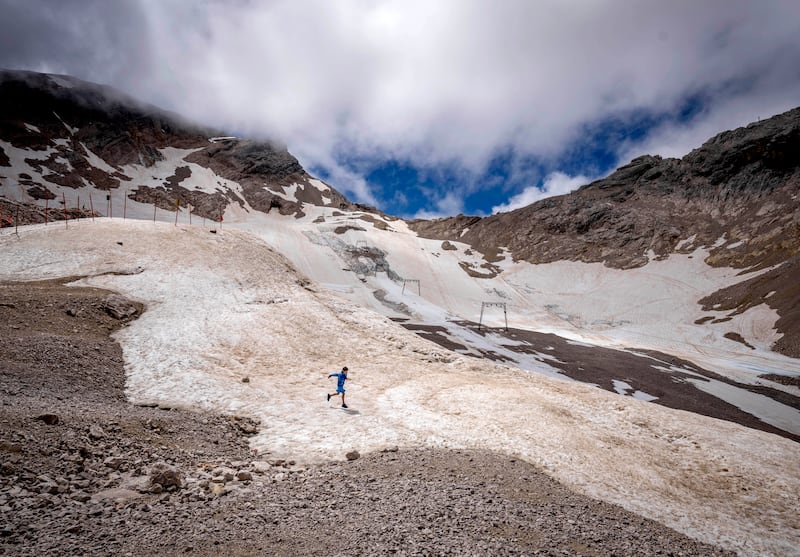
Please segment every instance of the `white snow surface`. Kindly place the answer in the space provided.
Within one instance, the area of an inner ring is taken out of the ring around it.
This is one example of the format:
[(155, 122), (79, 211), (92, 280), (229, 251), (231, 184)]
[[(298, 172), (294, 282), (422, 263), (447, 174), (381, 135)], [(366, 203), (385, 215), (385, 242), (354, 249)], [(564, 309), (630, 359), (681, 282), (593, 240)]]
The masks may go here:
[[(766, 346), (775, 336), (769, 311), (749, 312), (719, 328), (692, 326), (699, 296), (737, 280), (731, 270), (706, 268), (700, 257), (677, 256), (630, 272), (571, 262), (539, 266), (512, 264), (494, 280), (472, 279), (458, 267), (458, 261), (472, 261), (462, 251), (442, 251), (439, 242), (417, 238), (401, 221), (389, 221), (385, 233), (351, 216), (365, 231), (335, 235), (331, 210), (307, 206), (305, 219), (250, 213), (237, 207), (225, 213), (225, 228), (212, 235), (207, 227), (130, 220), (102, 219), (22, 227), (18, 237), (5, 230), (0, 236), (0, 280), (29, 280), (82, 275), (77, 284), (110, 289), (147, 304), (145, 314), (115, 335), (124, 350), (128, 396), (132, 402), (203, 408), (261, 418), (263, 428), (252, 444), (260, 452), (308, 463), (342, 458), (346, 450), (373, 451), (391, 445), (487, 449), (525, 459), (576, 490), (625, 507), (699, 539), (751, 555), (799, 555), (800, 445), (787, 439), (734, 424), (652, 404), (585, 385), (454, 354), (418, 337), (387, 318), (398, 315), (370, 293), (381, 286), (390, 300), (403, 301), (416, 319), (445, 324), (451, 316), (476, 319), (482, 301), (507, 301), (511, 325), (556, 333), (583, 343), (651, 347), (679, 354), (750, 381), (767, 370), (798, 374), (798, 362), (757, 348), (752, 355), (721, 336), (732, 327)], [(394, 273), (421, 280), (422, 297), (402, 289), (384, 275), (355, 277), (332, 247), (336, 239), (355, 245), (359, 239), (384, 250)], [(327, 375), (349, 365), (348, 411), (324, 401), (332, 386)], [(542, 354), (537, 365), (547, 369), (547, 356)], [(503, 322), (501, 313), (491, 316), (495, 326)], [(311, 224), (320, 215), (326, 223)]]

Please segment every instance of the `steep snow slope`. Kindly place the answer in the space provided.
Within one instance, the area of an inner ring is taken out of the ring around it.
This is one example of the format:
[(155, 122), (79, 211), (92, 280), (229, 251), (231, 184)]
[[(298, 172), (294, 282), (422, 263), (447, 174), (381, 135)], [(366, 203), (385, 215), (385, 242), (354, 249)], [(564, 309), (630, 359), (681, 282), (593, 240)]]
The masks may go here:
[[(113, 219), (21, 227), (19, 238), (5, 229), (0, 236), (0, 280), (26, 280), (88, 274), (80, 283), (116, 290), (148, 305), (144, 316), (116, 335), (124, 350), (128, 375), (128, 394), (133, 402), (202, 407), (261, 417), (263, 428), (253, 445), (262, 452), (309, 462), (341, 457), (347, 449), (376, 450), (391, 444), (482, 448), (514, 454), (539, 465), (570, 486), (658, 520), (687, 534), (748, 554), (797, 554), (800, 453), (796, 442), (740, 426), (623, 397), (585, 385), (556, 380), (444, 351), (378, 314), (339, 295), (343, 293), (391, 313), (381, 301), (367, 296), (364, 286), (391, 286), (383, 276), (358, 275), (342, 264), (342, 254), (358, 262), (361, 252), (350, 253), (334, 240), (349, 244), (365, 233), (350, 229), (337, 235), (333, 221), (349, 217), (326, 215), (324, 223), (273, 217), (247, 223), (291, 256), (303, 271), (314, 270), (328, 284), (309, 283), (297, 269), (259, 237), (226, 227), (213, 234), (205, 227)], [(403, 232), (401, 223), (388, 223), (396, 232), (376, 232), (359, 220), (371, 245), (392, 247), (385, 259), (398, 275), (420, 277), (424, 300), (410, 294), (391, 293), (423, 317), (441, 318), (489, 295), (488, 289), (503, 283), (451, 278), (452, 268), (426, 279), (424, 261), (451, 257), (450, 267), (457, 265), (456, 256)], [(346, 363), (352, 370), (348, 394), (352, 409), (345, 411), (325, 402), (324, 393), (331, 388), (326, 376)], [(586, 333), (552, 314), (548, 320), (579, 339)], [(592, 274), (573, 288), (607, 288)], [(329, 257), (314, 258), (315, 242), (327, 241)], [(517, 271), (512, 287), (523, 288), (529, 276)], [(572, 294), (568, 288), (559, 298), (565, 306)], [(235, 222), (238, 215), (225, 213), (225, 222)], [(549, 288), (558, 291), (558, 273)], [(525, 298), (507, 291), (510, 301)], [(328, 226), (330, 234), (311, 235)]]

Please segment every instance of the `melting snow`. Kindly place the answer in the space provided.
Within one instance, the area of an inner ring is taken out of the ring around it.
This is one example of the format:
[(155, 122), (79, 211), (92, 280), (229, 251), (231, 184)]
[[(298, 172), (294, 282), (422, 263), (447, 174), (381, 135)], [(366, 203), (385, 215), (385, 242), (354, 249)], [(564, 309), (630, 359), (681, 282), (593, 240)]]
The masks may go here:
[(614, 391), (621, 395), (630, 396), (636, 399), (650, 402), (658, 399), (658, 397), (653, 396), (639, 390), (636, 390), (626, 382), (621, 380), (613, 380)]
[[(0, 280), (29, 280), (85, 274), (79, 283), (114, 290), (147, 304), (144, 315), (116, 334), (125, 355), (128, 395), (132, 401), (199, 407), (260, 417), (265, 427), (252, 443), (263, 454), (283, 455), (307, 462), (338, 458), (352, 448), (370, 452), (391, 444), (481, 448), (515, 455), (536, 464), (575, 489), (628, 508), (692, 536), (752, 555), (797, 553), (797, 495), (800, 491), (800, 462), (797, 442), (726, 422), (650, 404), (574, 382), (559, 381), (506, 366), (454, 355), (416, 336), (372, 309), (387, 310), (327, 246), (310, 243), (304, 232), (320, 229), (307, 220), (261, 215), (242, 225), (259, 229), (261, 238), (229, 227), (210, 235), (205, 227), (106, 219), (71, 222), (68, 228), (39, 225), (20, 228), (19, 237), (0, 233)], [(538, 322), (581, 338), (619, 339), (558, 321), (540, 307), (551, 296), (594, 317), (609, 311), (680, 346), (699, 329), (678, 327), (672, 320), (688, 313), (689, 300), (718, 284), (717, 270), (698, 273), (700, 285), (666, 281), (680, 270), (666, 262), (654, 262), (628, 276), (576, 264), (511, 269), (511, 281), (501, 275), (495, 282), (510, 287), (527, 281), (548, 292), (509, 317), (527, 324)], [(409, 234), (376, 234), (370, 240), (389, 253), (390, 266), (402, 276), (420, 276), (423, 296), (386, 291), (420, 314), (446, 322), (449, 314), (477, 313), (487, 283), (464, 275), (455, 258), (443, 253), (438, 265), (425, 264), (431, 243)], [(358, 414), (344, 414), (322, 398), (330, 386), (326, 375), (344, 365), (352, 370), (347, 397)], [(305, 284), (296, 266), (332, 280)], [(632, 285), (650, 289), (658, 311)], [(664, 288), (678, 299), (659, 301), (657, 294)], [(140, 266), (139, 274), (119, 275), (114, 273)], [(618, 291), (616, 301), (594, 293)], [(296, 268), (274, 249), (292, 255)], [(523, 294), (513, 294), (512, 303), (522, 305)], [(321, 287), (322, 282), (336, 286), (343, 294)], [(769, 363), (768, 355), (760, 354), (760, 363)], [(334, 419), (343, 427), (329, 428)]]

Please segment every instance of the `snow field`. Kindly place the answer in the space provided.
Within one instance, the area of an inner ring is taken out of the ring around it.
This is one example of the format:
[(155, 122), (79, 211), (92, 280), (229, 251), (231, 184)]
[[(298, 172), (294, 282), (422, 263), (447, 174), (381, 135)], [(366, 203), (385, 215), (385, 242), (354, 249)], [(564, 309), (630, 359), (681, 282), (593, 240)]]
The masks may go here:
[[(132, 402), (203, 408), (260, 417), (263, 428), (252, 444), (259, 452), (309, 463), (340, 458), (352, 448), (365, 452), (393, 445), (479, 448), (512, 454), (539, 465), (555, 477), (582, 492), (613, 502), (705, 541), (722, 544), (745, 555), (797, 555), (798, 510), (796, 494), (800, 492), (800, 454), (797, 443), (776, 436), (694, 414), (673, 410), (575, 383), (558, 380), (446, 352), (378, 314), (306, 280), (284, 257), (256, 236), (229, 228), (212, 235), (206, 228), (117, 219), (71, 222), (69, 228), (39, 225), (21, 228), (19, 237), (4, 232), (0, 237), (0, 280), (26, 280), (87, 275), (76, 283), (111, 289), (147, 304), (146, 312), (117, 334), (126, 361), (127, 393)], [(334, 385), (326, 376), (344, 365), (352, 369), (347, 386), (350, 413), (323, 399)], [(356, 287), (362, 283), (349, 272), (326, 269), (334, 284)], [(305, 242), (300, 231), (278, 233), (275, 227), (264, 230), (282, 242)], [(413, 303), (434, 318), (433, 303), (427, 298)]]

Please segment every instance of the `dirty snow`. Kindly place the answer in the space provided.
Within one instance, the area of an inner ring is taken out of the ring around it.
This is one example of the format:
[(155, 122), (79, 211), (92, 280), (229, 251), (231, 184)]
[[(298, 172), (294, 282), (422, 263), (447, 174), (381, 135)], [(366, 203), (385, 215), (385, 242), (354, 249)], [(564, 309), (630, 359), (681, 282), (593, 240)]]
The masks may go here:
[[(200, 407), (260, 417), (265, 427), (252, 443), (262, 452), (312, 462), (342, 458), (347, 450), (373, 451), (389, 445), (481, 448), (515, 455), (531, 462), (577, 490), (621, 505), (704, 541), (720, 544), (746, 555), (797, 555), (800, 452), (796, 442), (738, 425), (664, 407), (579, 384), (456, 355), (422, 339), (375, 311), (384, 305), (366, 292), (372, 286), (356, 278), (329, 249), (309, 242), (303, 231), (317, 226), (264, 215), (262, 222), (247, 225), (261, 229), (261, 237), (227, 227), (211, 235), (206, 227), (114, 219), (83, 220), (64, 227), (38, 225), (20, 228), (19, 237), (4, 231), (0, 238), (0, 280), (24, 280), (88, 274), (79, 284), (112, 289), (148, 305), (144, 315), (117, 334), (126, 362), (128, 396), (133, 402)], [(565, 264), (537, 269), (511, 268), (509, 278), (488, 284), (468, 278), (447, 253), (441, 253), (442, 272), (433, 271), (432, 253), (441, 251), (434, 243), (398, 233), (396, 246), (370, 229), (371, 243), (393, 249), (387, 258), (402, 276), (417, 275), (422, 279), (422, 296), (403, 295), (413, 310), (440, 318), (463, 308), (475, 313), (475, 303), (501, 290), (516, 305), (532, 290), (542, 293), (513, 317), (517, 322), (569, 329), (579, 337), (611, 343), (662, 334), (677, 346), (695, 331), (682, 329), (673, 321), (691, 311), (689, 300), (724, 281), (724, 271), (699, 271), (698, 284), (681, 283), (677, 262), (691, 267), (687, 259), (652, 263), (640, 272), (653, 295), (665, 287), (677, 300), (646, 303), (644, 294), (617, 284), (623, 275), (589, 266)], [(326, 376), (346, 364), (352, 369), (348, 389), (349, 414), (326, 402), (323, 395), (331, 386)], [(339, 292), (303, 280), (296, 268), (313, 269)], [(552, 296), (572, 322), (544, 311), (539, 305)], [(596, 293), (626, 294), (622, 309)], [(579, 296), (595, 293), (599, 306), (579, 303)], [(294, 246), (295, 267), (273, 247), (285, 253)], [(729, 346), (719, 344), (714, 354), (731, 354)], [(617, 326), (593, 324), (600, 319), (624, 323)], [(653, 320), (666, 317), (660, 329)], [(351, 230), (349, 240), (362, 239)]]

